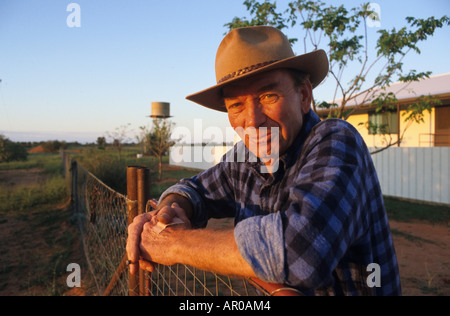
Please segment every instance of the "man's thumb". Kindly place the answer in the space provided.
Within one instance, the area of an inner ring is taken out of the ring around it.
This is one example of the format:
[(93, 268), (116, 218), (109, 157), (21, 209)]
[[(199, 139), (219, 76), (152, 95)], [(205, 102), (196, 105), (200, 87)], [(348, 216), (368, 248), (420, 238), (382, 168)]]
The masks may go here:
[(180, 208), (180, 207), (177, 202), (173, 202), (171, 205), (172, 208)]

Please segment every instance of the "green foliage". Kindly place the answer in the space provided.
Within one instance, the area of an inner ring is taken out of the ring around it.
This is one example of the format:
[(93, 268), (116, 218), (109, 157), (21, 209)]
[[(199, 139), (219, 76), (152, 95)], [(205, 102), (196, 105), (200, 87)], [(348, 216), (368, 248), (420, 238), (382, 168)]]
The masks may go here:
[(98, 137), (97, 140), (97, 146), (100, 148), (105, 148), (107, 144), (106, 139), (105, 137)]
[(230, 23), (224, 24), (231, 30), (240, 27), (267, 25), (273, 26), (281, 30), (286, 27), (285, 20), (282, 13), (277, 12), (276, 2), (265, 1), (262, 3), (260, 3), (255, 0), (245, 0), (244, 3), (247, 9), (253, 17), (250, 21), (245, 18), (241, 18), (235, 17)]
[(167, 154), (169, 148), (173, 146), (178, 141), (171, 139), (172, 129), (174, 125), (169, 121), (165, 119), (153, 119), (153, 126), (151, 131), (145, 134), (144, 142), (148, 145), (149, 152), (154, 156), (158, 158), (159, 164), (159, 180), (163, 179), (162, 178), (162, 157)]
[(407, 111), (402, 114), (405, 118), (405, 122), (409, 122), (422, 123), (424, 122), (424, 115), (425, 111), (431, 112), (431, 107), (436, 105), (440, 105), (442, 102), (438, 99), (432, 96), (420, 96), (417, 101), (409, 105)]
[(45, 153), (55, 153), (59, 151), (61, 149), (67, 149), (67, 143), (64, 141), (52, 140), (54, 141), (47, 141), (42, 143), (41, 145), (43, 148)]
[(28, 156), (28, 153), (26, 149), (21, 145), (13, 142), (6, 138), (2, 135), (0, 135), (0, 163), (6, 162), (17, 161), (26, 161)]
[(439, 19), (432, 17), (425, 19), (417, 19), (413, 17), (407, 17), (406, 21), (410, 24), (409, 28), (405, 27), (401, 28), (398, 32), (394, 27), (391, 31), (383, 30), (379, 30), (380, 36), (377, 44), (378, 50), (378, 55), (382, 55), (388, 58), (392, 58), (397, 54), (404, 55), (411, 49), (420, 54), (420, 50), (417, 44), (422, 41), (425, 41), (428, 37), (433, 35), (436, 29), (450, 24), (450, 19), (446, 16)]
[(398, 100), (393, 92), (386, 93), (382, 92), (376, 98), (372, 100), (371, 105), (375, 106), (375, 113), (379, 113), (391, 110), (395, 110)]
[(81, 156), (76, 158), (81, 165), (114, 190), (124, 194), (126, 193), (126, 175), (127, 161), (119, 158), (106, 151), (94, 149), (90, 149), (83, 152)]
[(153, 119), (153, 125), (152, 129), (147, 135), (147, 141), (149, 145), (149, 150), (154, 156), (159, 157), (165, 154), (169, 148), (175, 144), (175, 141), (171, 140), (171, 136), (173, 124), (168, 121), (164, 119)]

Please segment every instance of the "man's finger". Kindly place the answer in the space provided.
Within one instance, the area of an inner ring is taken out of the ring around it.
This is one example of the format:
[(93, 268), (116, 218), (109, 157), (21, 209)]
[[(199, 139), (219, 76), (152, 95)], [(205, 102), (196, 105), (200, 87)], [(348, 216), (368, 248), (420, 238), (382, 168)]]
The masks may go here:
[(129, 265), (130, 273), (133, 275), (137, 275), (139, 270), (139, 261), (137, 262), (129, 262), (128, 267)]
[(133, 274), (137, 273), (138, 269), (138, 262), (140, 258), (140, 247), (139, 249), (141, 234), (143, 230), (143, 226), (150, 220), (147, 214), (142, 214), (134, 218), (133, 223), (129, 225), (128, 230), (128, 236), (127, 241), (126, 248), (128, 259), (130, 263), (129, 265), (130, 271)]
[(155, 269), (155, 264), (152, 263), (146, 260), (142, 259), (140, 260), (139, 261), (139, 268), (148, 272), (153, 272)]
[(178, 205), (178, 203), (174, 202), (171, 206), (174, 211), (175, 211), (175, 215), (185, 223), (187, 228), (190, 228), (191, 226), (190, 221), (186, 215), (186, 214), (185, 210)]
[(171, 207), (165, 206), (159, 211), (157, 217), (159, 222), (166, 224), (170, 223), (172, 221), (176, 214), (175, 210)]

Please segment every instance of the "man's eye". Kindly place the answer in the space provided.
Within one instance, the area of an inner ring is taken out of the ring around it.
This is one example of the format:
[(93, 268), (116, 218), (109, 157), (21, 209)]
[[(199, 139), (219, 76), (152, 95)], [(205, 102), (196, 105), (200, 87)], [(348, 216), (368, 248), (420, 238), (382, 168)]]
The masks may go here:
[(279, 100), (279, 96), (276, 94), (265, 94), (260, 97), (260, 102), (263, 104), (272, 104), (278, 101)]
[(239, 102), (235, 103), (233, 103), (228, 105), (227, 108), (230, 109), (236, 109), (238, 108), (243, 104)]

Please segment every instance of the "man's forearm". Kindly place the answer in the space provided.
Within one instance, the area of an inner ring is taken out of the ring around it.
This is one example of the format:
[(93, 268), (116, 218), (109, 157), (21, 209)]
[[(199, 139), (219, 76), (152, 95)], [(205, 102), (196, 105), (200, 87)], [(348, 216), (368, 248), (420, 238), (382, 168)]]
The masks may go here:
[(170, 246), (171, 251), (178, 263), (190, 265), (198, 268), (202, 270), (214, 272), (225, 275), (231, 275), (243, 277), (256, 277), (251, 267), (241, 256), (234, 238), (234, 230), (219, 231), (207, 229), (201, 229), (199, 230), (187, 230), (178, 232), (183, 234), (182, 238), (177, 238), (173, 245)]
[[(186, 230), (177, 230), (164, 231), (164, 241), (151, 238), (142, 238), (144, 244), (148, 241), (153, 240), (151, 244), (144, 245), (144, 248), (150, 250), (150, 254), (154, 261), (165, 264), (172, 264), (177, 263), (189, 265), (207, 271), (215, 272), (219, 274), (230, 275), (245, 277), (254, 277), (255, 275), (251, 267), (243, 258), (240, 253), (234, 237), (234, 230), (219, 231), (208, 229)], [(185, 212), (187, 217), (191, 219), (193, 215), (193, 207), (190, 200), (178, 194), (168, 194), (159, 204), (159, 209), (177, 203)], [(150, 232), (144, 233), (143, 236), (151, 236)]]
[(164, 265), (183, 264), (193, 266), (202, 270), (214, 272), (219, 274), (246, 277), (254, 277), (255, 275), (252, 269), (242, 257), (235, 241), (233, 230), (218, 231), (209, 229), (199, 229), (195, 230), (185, 229), (169, 228), (159, 234), (155, 234), (152, 230), (153, 224), (145, 225), (141, 240), (141, 256), (148, 261), (159, 263)]

